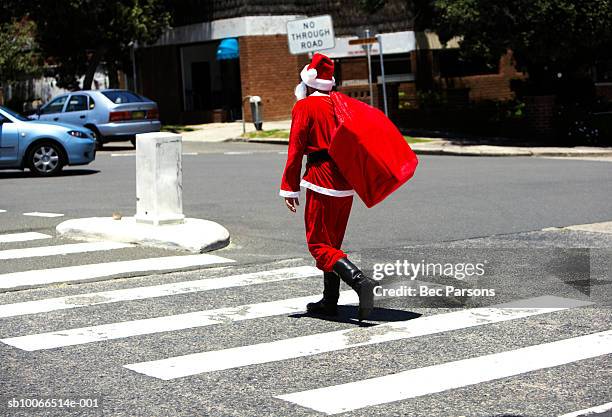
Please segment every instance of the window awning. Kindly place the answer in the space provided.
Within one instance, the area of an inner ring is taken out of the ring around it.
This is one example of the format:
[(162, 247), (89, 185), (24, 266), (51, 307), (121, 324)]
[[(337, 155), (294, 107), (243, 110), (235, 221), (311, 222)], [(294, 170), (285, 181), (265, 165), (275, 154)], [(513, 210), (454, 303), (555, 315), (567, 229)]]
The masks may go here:
[(221, 60), (236, 59), (239, 57), (239, 46), (237, 38), (227, 38), (222, 40), (221, 41), (217, 49), (216, 56), (217, 60)]

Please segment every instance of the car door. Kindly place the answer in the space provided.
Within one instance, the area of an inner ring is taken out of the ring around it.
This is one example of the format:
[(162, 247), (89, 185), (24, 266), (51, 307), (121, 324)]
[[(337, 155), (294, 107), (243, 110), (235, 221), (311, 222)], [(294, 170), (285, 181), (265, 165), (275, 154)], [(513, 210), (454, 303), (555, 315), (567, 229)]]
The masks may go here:
[(65, 105), (69, 95), (64, 95), (56, 98), (41, 108), (39, 114), (39, 120), (52, 121), (60, 121), (60, 117)]
[(19, 148), (19, 132), (16, 123), (13, 123), (11, 120), (0, 114), (0, 166), (4, 167), (17, 165), (17, 160)]
[(61, 122), (79, 125), (84, 125), (87, 119), (88, 109), (89, 111), (88, 102), (88, 96), (84, 94), (71, 94), (63, 112), (60, 117)]

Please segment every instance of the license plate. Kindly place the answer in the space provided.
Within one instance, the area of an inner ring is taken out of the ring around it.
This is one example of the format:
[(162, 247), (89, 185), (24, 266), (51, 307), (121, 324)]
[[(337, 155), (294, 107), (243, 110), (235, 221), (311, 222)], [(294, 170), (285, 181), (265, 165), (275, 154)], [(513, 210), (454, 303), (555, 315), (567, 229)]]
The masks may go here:
[(135, 111), (133, 112), (132, 113), (132, 119), (144, 119), (145, 117), (145, 112), (143, 111)]

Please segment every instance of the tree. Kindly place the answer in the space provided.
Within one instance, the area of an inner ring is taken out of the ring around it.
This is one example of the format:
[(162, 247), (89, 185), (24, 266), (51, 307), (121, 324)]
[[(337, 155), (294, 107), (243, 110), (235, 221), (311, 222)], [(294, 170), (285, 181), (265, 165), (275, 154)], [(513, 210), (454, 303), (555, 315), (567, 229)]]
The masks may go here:
[(0, 83), (5, 83), (17, 80), (24, 76), (31, 75), (37, 75), (40, 71), (40, 56), (37, 50), (37, 44), (35, 40), (36, 27), (35, 23), (27, 19), (13, 20), (8, 22), (0, 23)]
[(163, 0), (124, 0), (112, 1), (88, 0), (56, 0), (54, 1), (40, 1), (20, 6), (19, 12), (28, 16), (38, 24), (37, 40), (49, 62), (56, 65), (59, 85), (69, 88), (76, 88), (78, 78), (84, 75), (83, 89), (91, 88), (94, 75), (99, 64), (105, 60), (113, 84), (113, 77), (118, 69), (122, 68), (129, 59), (129, 51), (134, 42), (142, 44), (154, 42), (168, 26), (171, 15), (165, 10)]
[(435, 0), (436, 14), (432, 27), (444, 42), (455, 36), (461, 37), (462, 54), (495, 61), (510, 49), (519, 69), (526, 72), (530, 78), (527, 87), (530, 93), (554, 93), (562, 80), (585, 78), (598, 57), (612, 46), (612, 0), (515, 0), (508, 2), (496, 2), (484, 0)]

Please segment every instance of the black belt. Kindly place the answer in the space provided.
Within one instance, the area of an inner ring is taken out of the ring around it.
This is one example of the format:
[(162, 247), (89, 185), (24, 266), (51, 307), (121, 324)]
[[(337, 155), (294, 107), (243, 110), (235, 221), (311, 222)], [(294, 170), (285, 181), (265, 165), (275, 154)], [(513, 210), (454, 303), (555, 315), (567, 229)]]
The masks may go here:
[(328, 150), (322, 150), (318, 151), (307, 154), (307, 163), (312, 163), (324, 161), (329, 161), (332, 159), (327, 151)]

